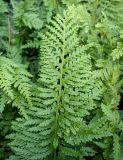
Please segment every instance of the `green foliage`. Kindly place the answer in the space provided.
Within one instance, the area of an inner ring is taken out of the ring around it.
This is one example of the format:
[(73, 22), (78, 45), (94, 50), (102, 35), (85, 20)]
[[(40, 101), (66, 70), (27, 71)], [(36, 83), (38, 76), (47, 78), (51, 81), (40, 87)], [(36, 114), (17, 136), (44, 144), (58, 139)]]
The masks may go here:
[(11, 107), (10, 103), (9, 105), (5, 105), (7, 106), (5, 107), (3, 113), (2, 111), (2, 115), (0, 112), (0, 138), (1, 136), (0, 143), (0, 159), (4, 159), (11, 155), (11, 151), (7, 144), (10, 142), (6, 137), (6, 135), (10, 133), (11, 132), (12, 132), (11, 126), (11, 122), (17, 117), (16, 109)]
[(118, 109), (122, 88), (123, 80), (122, 58), (123, 54), (123, 32), (122, 28), (123, 10), (123, 4), (122, 0), (58, 0), (21, 0), (11, 0), (9, 1), (1, 0), (0, 5), (0, 27), (1, 31), (0, 36), (0, 140), (0, 159), (17, 160), (76, 160), (85, 159), (99, 160), (103, 159), (110, 160), (122, 160), (121, 148), (123, 125)]
[(113, 145), (114, 149), (114, 159), (119, 160), (121, 159), (121, 155), (119, 154), (122, 154), (118, 151), (120, 151), (119, 138), (117, 135), (114, 135), (113, 139), (114, 137), (114, 147)]
[[(41, 47), (40, 66), (39, 79), (38, 81), (39, 85), (35, 92), (38, 94), (33, 93), (33, 107), (27, 110), (28, 119), (20, 118), (15, 122), (13, 124), (13, 129), (17, 132), (10, 135), (9, 138), (14, 140), (9, 144), (16, 154), (10, 157), (9, 160), (18, 159), (30, 159), (35, 160), (42, 159), (71, 159), (75, 160), (84, 158), (88, 156), (93, 157), (100, 157), (104, 155), (98, 155), (97, 148), (102, 150), (106, 159), (118, 158), (118, 156), (120, 149), (115, 146), (115, 143), (119, 144), (117, 138), (116, 131), (120, 122), (120, 118), (117, 110), (115, 109), (118, 95), (113, 99), (113, 92), (110, 96), (111, 100), (107, 100), (104, 94), (108, 94), (108, 91), (112, 89), (104, 85), (101, 80), (101, 76), (103, 76), (102, 68), (94, 71), (91, 62), (91, 57), (86, 52), (86, 47), (79, 46), (80, 41), (77, 36), (77, 34), (79, 27), (76, 19), (74, 18), (76, 14), (74, 11), (74, 7), (70, 7), (63, 15), (64, 16), (57, 15), (47, 27), (47, 31), (42, 35), (41, 33)], [(114, 155), (111, 147), (112, 143), (109, 147), (106, 143), (110, 144), (114, 136)], [(98, 78), (97, 72), (102, 73)], [(99, 140), (103, 143), (98, 143)], [(110, 152), (106, 153), (108, 149)], [(111, 74), (112, 76), (112, 69)]]
[[(14, 103), (19, 100), (18, 94), (23, 97), (28, 104), (31, 105), (31, 97), (30, 99), (31, 93), (31, 84), (29, 78), (31, 76), (25, 69), (20, 63), (20, 65), (15, 63), (11, 60), (2, 56), (0, 58), (0, 73), (1, 71), (0, 78), (0, 88), (1, 106), (0, 111), (2, 112), (4, 109), (5, 104), (8, 103), (12, 102)], [(21, 108), (21, 103), (17, 105), (20, 109), (20, 110), (24, 110), (22, 109)]]
[(14, 23), (15, 21), (16, 26), (22, 27), (25, 26), (31, 29), (33, 28), (35, 29), (39, 29), (41, 28), (43, 24), (41, 23), (43, 23), (39, 17), (35, 3), (35, 1), (33, 0), (30, 2), (27, 0), (19, 2), (17, 2), (13, 3), (13, 10), (14, 14), (13, 18), (15, 19)]

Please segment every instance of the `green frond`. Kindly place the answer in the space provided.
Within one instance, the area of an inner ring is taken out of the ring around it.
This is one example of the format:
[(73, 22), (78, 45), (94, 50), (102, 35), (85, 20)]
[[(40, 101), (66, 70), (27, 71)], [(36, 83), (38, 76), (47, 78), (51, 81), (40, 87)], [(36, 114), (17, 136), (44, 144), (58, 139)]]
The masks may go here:
[(15, 98), (13, 96), (13, 91), (11, 87), (13, 83), (14, 79), (13, 75), (11, 74), (14, 74), (14, 69), (12, 68), (17, 67), (17, 65), (13, 63), (12, 62), (12, 61), (6, 58), (1, 56), (0, 59), (0, 73), (1, 71), (0, 78), (0, 87), (11, 99)]
[[(23, 66), (18, 64), (14, 63), (14, 61), (8, 58), (1, 56), (0, 59), (0, 73), (1, 71), (0, 78), (0, 89), (1, 89), (3, 94), (0, 96), (1, 98), (1, 105), (0, 110), (3, 111), (5, 104), (4, 105), (5, 101), (7, 103), (18, 101), (17, 100), (20, 95), (23, 97), (23, 104), (25, 100), (28, 104), (28, 105), (32, 106), (31, 99), (31, 86), (30, 79), (29, 79), (31, 76), (29, 72), (27, 72)], [(16, 102), (18, 108), (23, 109), (19, 106), (21, 106), (21, 101), (17, 102), (19, 103)], [(17, 91), (18, 89), (18, 93)]]
[(5, 92), (0, 92), (0, 113), (2, 113), (4, 109), (6, 104), (9, 100), (9, 98), (3, 93)]
[[(9, 45), (4, 42), (6, 47), (4, 55), (6, 54), (7, 58), (0, 55), (0, 112), (3, 112), (6, 105), (11, 105), (18, 108), (22, 117), (16, 119), (12, 124), (12, 128), (13, 132), (6, 137), (11, 141), (9, 145), (13, 153), (7, 160), (68, 160), (83, 160), (88, 158), (97, 160), (106, 159), (119, 159), (119, 151), (120, 147), (118, 134), (121, 127), (120, 117), (117, 108), (120, 99), (121, 77), (121, 70), (122, 44), (122, 35), (120, 32), (120, 24), (116, 25), (117, 18), (120, 14), (114, 10), (115, 5), (119, 5), (120, 0), (107, 1), (87, 0), (70, 1), (73, 5), (71, 6), (69, 1), (63, 0), (60, 2), (56, 0), (46, 1), (18, 1), (13, 0), (13, 16), (12, 20), (18, 31), (18, 35), (13, 35), (15, 42)], [(33, 77), (29, 72), (34, 73), (34, 84), (29, 80)], [(63, 9), (68, 6), (67, 10)], [(116, 14), (116, 18), (112, 16)], [(32, 68), (33, 62), (35, 66)], [(35, 74), (39, 71), (38, 75)], [(38, 60), (39, 55), (40, 59)]]
[[(34, 107), (29, 108), (26, 112), (29, 118), (25, 119), (18, 119), (13, 125), (13, 129), (17, 132), (9, 138), (15, 139), (10, 144), (15, 153), (15, 157), (19, 159), (25, 159), (27, 160), (31, 158), (36, 160), (40, 159), (47, 159), (52, 157), (56, 158), (71, 159), (75, 160), (79, 158), (83, 158), (87, 156), (94, 156), (96, 153), (95, 149), (88, 146), (82, 147), (85, 144), (93, 141), (94, 139), (99, 140), (104, 138), (108, 138), (112, 136), (112, 125), (109, 129), (109, 124), (110, 120), (104, 116), (98, 117), (98, 114), (96, 119), (94, 119), (96, 112), (100, 107), (95, 103), (100, 100), (104, 92), (103, 85), (104, 84), (100, 81), (100, 77), (97, 76), (95, 71), (92, 71), (91, 58), (86, 52), (85, 46), (79, 48), (79, 39), (77, 35), (79, 27), (75, 18), (76, 12), (72, 12), (74, 8), (72, 5), (68, 10), (64, 12), (63, 16), (59, 15), (55, 16), (48, 27), (46, 33), (42, 35), (41, 47), (40, 66), (40, 70), (38, 83), (39, 83), (38, 87), (32, 95), (32, 103)], [(88, 120), (89, 116), (91, 120)], [(13, 155), (10, 159), (13, 159)], [(92, 115), (89, 113), (93, 113)]]
[(123, 56), (123, 53), (122, 46), (123, 48), (122, 43), (118, 43), (117, 46), (117, 48), (112, 51), (111, 56), (113, 60), (113, 61), (118, 60)]
[(7, 4), (2, 0), (1, 0), (0, 7), (0, 13), (3, 13), (8, 11)]
[(119, 137), (116, 133), (113, 137), (113, 152), (114, 150), (113, 155), (113, 159), (116, 160), (121, 160), (121, 154), (119, 141)]

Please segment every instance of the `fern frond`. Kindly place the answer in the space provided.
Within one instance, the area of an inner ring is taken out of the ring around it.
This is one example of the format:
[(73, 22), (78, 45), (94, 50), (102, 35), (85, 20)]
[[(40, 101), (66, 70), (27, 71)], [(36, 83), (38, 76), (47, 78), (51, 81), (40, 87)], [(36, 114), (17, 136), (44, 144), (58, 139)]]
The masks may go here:
[(119, 137), (116, 133), (113, 137), (113, 142), (114, 140), (113, 147), (113, 152), (114, 150), (113, 155), (113, 159), (116, 160), (121, 160), (121, 151), (119, 141)]
[(13, 5), (14, 9), (13, 7), (14, 15), (14, 21), (17, 26), (25, 26), (31, 28), (29, 29), (35, 28), (33, 29), (38, 29), (42, 28), (42, 23), (41, 18), (40, 20), (38, 13), (37, 15), (36, 10), (34, 6), (35, 6), (35, 1), (28, 2), (27, 0), (26, 1), (18, 2), (14, 3), (17, 5)]
[[(2, 89), (3, 96), (1, 97), (2, 99), (1, 103), (3, 104), (2, 101), (4, 101), (5, 103), (6, 96), (8, 97), (6, 102), (8, 103), (13, 102), (16, 100), (14, 99), (18, 99), (18, 94), (22, 96), (24, 98), (23, 101), (24, 102), (25, 100), (28, 104), (28, 105), (32, 106), (31, 99), (31, 86), (30, 79), (29, 79), (31, 76), (25, 69), (22, 65), (17, 64), (12, 60), (8, 58), (1, 56), (0, 57), (0, 73), (1, 71), (0, 78), (0, 89)], [(4, 109), (3, 106), (5, 105), (2, 105), (0, 109), (2, 110)], [(21, 100), (17, 107), (22, 108), (20, 107), (19, 107), (21, 103)]]
[(114, 110), (113, 112), (113, 109), (111, 107), (103, 104), (101, 104), (101, 106), (102, 110), (107, 117), (108, 120), (115, 124), (118, 124), (120, 119), (119, 114), (119, 113)]
[[(103, 59), (105, 56), (97, 62), (97, 66), (92, 67), (91, 50), (94, 44), (90, 43), (86, 45), (80, 45), (80, 40), (78, 34), (79, 29), (78, 18), (79, 17), (74, 6), (70, 6), (66, 11), (64, 11), (62, 16), (58, 14), (57, 16), (53, 18), (47, 27), (44, 34), (38, 33), (41, 35), (40, 56), (40, 68), (39, 77), (37, 85), (33, 86), (31, 95), (32, 107), (28, 108), (25, 107), (25, 112), (28, 118), (19, 118), (14, 122), (12, 127), (15, 132), (8, 137), (13, 140), (10, 145), (15, 154), (8, 159), (12, 160), (16, 159), (21, 160), (31, 160), (67, 159), (76, 160), (88, 157), (102, 157), (99, 155), (97, 156), (97, 149), (101, 150), (103, 155), (107, 149), (109, 149), (110, 140), (116, 131), (119, 120), (119, 115), (115, 108), (116, 104), (119, 99), (116, 88), (114, 87), (119, 77), (119, 74), (115, 74), (115, 71), (118, 71), (116, 66), (112, 67), (114, 63)], [(19, 101), (23, 101), (20, 96), (21, 95), (26, 99), (25, 103), (21, 103), (23, 107), (27, 103), (30, 104), (30, 85), (27, 85), (29, 75), (20, 69), (20, 74), (16, 77), (14, 77), (15, 81), (15, 88), (17, 87), (20, 93), (14, 100), (15, 105), (19, 105)], [(23, 72), (25, 78), (19, 78), (21, 73), (23, 77)], [(116, 94), (116, 99), (111, 98)], [(100, 140), (103, 143), (95, 143)], [(15, 71), (19, 72), (19, 67)], [(87, 34), (90, 28), (87, 28)], [(108, 94), (108, 100), (105, 98)], [(98, 41), (97, 37), (93, 37)], [(105, 82), (108, 82), (106, 87)], [(96, 71), (93, 70), (97, 67)], [(86, 27), (89, 25), (85, 24)], [(109, 158), (112, 153), (110, 153)]]
[(122, 43), (118, 43), (117, 46), (117, 48), (112, 51), (111, 56), (113, 60), (113, 61), (118, 60), (123, 56), (123, 53), (122, 46), (123, 48)]
[(30, 105), (31, 107), (31, 97), (30, 99), (31, 93), (30, 95), (31, 89), (30, 91), (31, 87), (31, 84), (27, 83), (29, 82), (29, 77), (31, 77), (31, 74), (22, 68), (21, 70), (21, 64), (19, 69), (18, 67), (15, 71), (16, 73), (16, 74), (14, 78), (15, 80), (14, 85), (15, 89), (17, 87), (21, 95), (22, 93), (23, 96), (27, 101)]
[(4, 13), (8, 11), (7, 4), (2, 0), (1, 0), (0, 7), (0, 13)]
[(12, 68), (17, 67), (17, 65), (13, 63), (12, 62), (12, 61), (6, 58), (1, 56), (0, 59), (0, 65), (1, 63), (0, 68), (0, 73), (1, 71), (0, 78), (0, 88), (2, 88), (5, 93), (12, 99), (14, 98), (13, 95), (13, 91), (11, 87), (13, 83), (14, 79), (12, 74), (14, 73), (14, 69)]
[(2, 113), (4, 109), (6, 104), (9, 100), (9, 98), (2, 92), (0, 92), (0, 113)]
[[(18, 159), (30, 159), (31, 156), (34, 159), (47, 159), (52, 157), (57, 158), (72, 158), (74, 159), (82, 157), (89, 155), (94, 155), (95, 151), (88, 147), (82, 148), (82, 143), (91, 141), (95, 138), (100, 139), (103, 137), (111, 136), (111, 131), (106, 129), (108, 127), (99, 126), (100, 120), (97, 125), (100, 129), (99, 133), (93, 128), (91, 123), (89, 127), (85, 124), (88, 123), (88, 117), (93, 109), (97, 107), (95, 101), (100, 99), (103, 91), (102, 87), (102, 83), (97, 83), (100, 81), (92, 70), (91, 61), (90, 56), (85, 53), (85, 49), (79, 46), (79, 40), (77, 35), (78, 27), (77, 22), (75, 18), (76, 12), (73, 12), (74, 7), (70, 7), (62, 16), (58, 15), (51, 21), (50, 26), (48, 24), (46, 33), (42, 35), (41, 50), (40, 65), (39, 82), (39, 86), (35, 91), (33, 95), (33, 105), (36, 106), (27, 110), (28, 120), (22, 119), (14, 123), (13, 127), (16, 132), (13, 136), (14, 141), (10, 144), (17, 155), (21, 157)], [(32, 154), (32, 140), (33, 142), (33, 146), (37, 146), (35, 151), (34, 148)], [(76, 153), (73, 158), (71, 152)], [(27, 147), (22, 147), (28, 142)], [(56, 153), (59, 149), (58, 155), (57, 157)], [(103, 124), (106, 122), (102, 121), (102, 122)], [(13, 155), (10, 159), (13, 159)], [(22, 151), (24, 153), (22, 156)], [(97, 92), (95, 95), (95, 91)]]

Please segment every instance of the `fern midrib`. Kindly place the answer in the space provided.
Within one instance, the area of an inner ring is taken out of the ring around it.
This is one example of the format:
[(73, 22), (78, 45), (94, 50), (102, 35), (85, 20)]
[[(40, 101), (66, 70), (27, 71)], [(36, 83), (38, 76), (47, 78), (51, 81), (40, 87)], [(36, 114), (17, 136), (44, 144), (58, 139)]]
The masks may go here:
[[(62, 52), (61, 59), (61, 63), (60, 72), (61, 70), (60, 77), (60, 81), (59, 90), (57, 102), (56, 114), (55, 125), (55, 139), (57, 137), (58, 125), (58, 121), (59, 113), (61, 106), (61, 98), (62, 90), (63, 80), (62, 82), (63, 76), (63, 70), (64, 62), (65, 48), (65, 29), (66, 31), (65, 27), (65, 23), (64, 22), (63, 33), (63, 39)], [(56, 159), (56, 154), (58, 146), (57, 147), (54, 152), (54, 160)]]

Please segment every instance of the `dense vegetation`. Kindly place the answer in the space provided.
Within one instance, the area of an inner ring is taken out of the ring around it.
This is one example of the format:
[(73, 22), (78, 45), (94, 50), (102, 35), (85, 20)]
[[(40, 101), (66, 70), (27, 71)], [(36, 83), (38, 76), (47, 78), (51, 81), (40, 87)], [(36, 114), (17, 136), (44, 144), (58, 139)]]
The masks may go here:
[(123, 133), (122, 110), (118, 109), (119, 104), (122, 100), (123, 84), (123, 28), (123, 0), (9, 0), (0, 0), (0, 160), (85, 160), (89, 159), (96, 160), (121, 160), (123, 157), (123, 143)]

